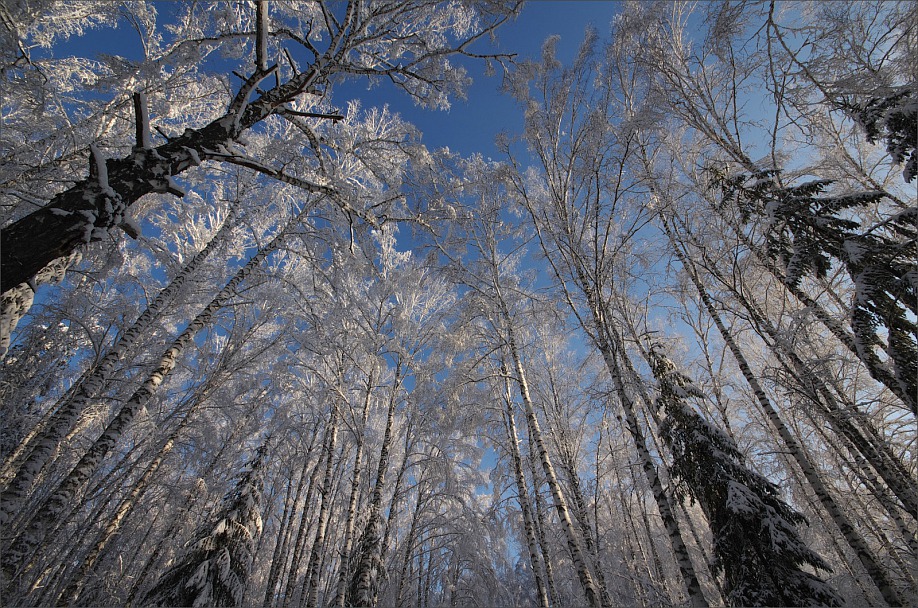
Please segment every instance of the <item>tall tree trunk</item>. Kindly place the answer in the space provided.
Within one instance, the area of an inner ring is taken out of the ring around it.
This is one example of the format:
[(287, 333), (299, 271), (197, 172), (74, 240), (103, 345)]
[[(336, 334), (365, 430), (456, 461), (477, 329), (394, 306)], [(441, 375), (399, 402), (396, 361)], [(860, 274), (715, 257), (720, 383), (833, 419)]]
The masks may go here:
[(673, 249), (693, 283), (703, 303), (740, 368), (741, 372), (755, 395), (760, 406), (771, 424), (785, 444), (822, 505), (837, 526), (888, 604), (895, 606), (905, 605), (883, 568), (878, 562), (864, 540), (832, 497), (812, 463), (803, 451), (797, 440), (776, 411), (753, 373), (746, 359), (718, 314), (692, 263), (680, 248), (665, 218), (663, 224), (672, 244)]
[[(387, 512), (388, 514), (380, 550), (384, 564), (386, 555), (385, 555), (388, 550), (393, 523), (397, 520), (398, 508), (404, 493), (402, 490), (402, 486), (408, 467), (409, 458), (411, 454), (412, 439), (411, 426), (411, 421), (408, 417), (408, 428), (405, 429), (405, 442), (403, 455), (396, 476), (392, 495)], [(375, 606), (378, 602), (380, 585), (377, 584), (371, 605)]]
[(325, 541), (327, 527), (331, 509), (333, 467), (337, 435), (337, 405), (334, 405), (325, 462), (324, 476), (320, 491), (321, 503), (316, 526), (316, 531), (307, 568), (307, 578), (305, 604), (306, 608), (316, 608), (318, 600), (318, 593), (320, 573), (320, 562)]
[(382, 565), (382, 553), (384, 549), (382, 542), (382, 496), (389, 464), (389, 455), (392, 438), (395, 412), (402, 379), (402, 363), (398, 360), (388, 403), (386, 424), (377, 468), (376, 477), (368, 508), (367, 521), (358, 546), (359, 556), (347, 592), (347, 606), (374, 606), (378, 585), (378, 579)]
[[(730, 290), (750, 314), (759, 334), (764, 333), (770, 343), (770, 347), (779, 355), (778, 359), (792, 377), (796, 379), (801, 389), (808, 399), (851, 449), (858, 451), (883, 480), (888, 488), (903, 505), (907, 513), (918, 521), (918, 492), (910, 474), (900, 459), (890, 452), (886, 443), (879, 436), (872, 424), (854, 403), (840, 403), (835, 393), (842, 394), (840, 390), (835, 391), (814, 373), (782, 335), (757, 304), (735, 287), (731, 286)], [(712, 273), (717, 274), (710, 264), (706, 266)], [(731, 284), (721, 278), (725, 285)]]
[(152, 462), (146, 468), (129, 493), (120, 503), (92, 549), (84, 558), (77, 573), (73, 576), (68, 586), (53, 603), (63, 602), (66, 606), (76, 602), (89, 574), (102, 552), (115, 535), (140, 498), (144, 495), (154, 474), (171, 451), (178, 436), (189, 422), (186, 416), (167, 439)]
[(510, 315), (501, 297), (501, 312), (506, 325), (507, 341), (506, 345), (513, 365), (515, 374), (514, 378), (524, 405), (524, 411), (531, 434), (536, 445), (538, 457), (545, 474), (568, 544), (574, 567), (589, 605), (594, 608), (602, 606), (602, 600), (598, 589), (588, 568), (580, 536), (574, 525), (567, 502), (562, 492), (560, 484), (547, 450), (531, 398), (527, 379), (516, 343)]
[(533, 449), (534, 443), (531, 432), (527, 425), (528, 449), (528, 462), (533, 480), (533, 492), (535, 499), (535, 517), (533, 522), (545, 568), (546, 583), (551, 606), (558, 606), (563, 605), (555, 583), (552, 559), (545, 533), (547, 527), (546, 516), (546, 509), (541, 492), (542, 482), (540, 471), (537, 461), (536, 450)]
[(348, 584), (350, 576), (350, 562), (352, 555), (357, 501), (363, 470), (363, 451), (364, 439), (363, 434), (366, 429), (373, 386), (375, 381), (375, 374), (371, 371), (366, 382), (365, 391), (365, 397), (362, 410), (362, 425), (357, 429), (356, 446), (350, 493), (345, 520), (344, 540), (340, 554), (340, 563), (334, 605), (340, 608), (345, 606)]
[(24, 531), (19, 534), (10, 548), (0, 559), (8, 593), (16, 587), (16, 579), (29, 565), (33, 551), (55, 527), (65, 509), (74, 501), (77, 493), (104, 458), (117, 443), (136, 415), (143, 407), (177, 364), (185, 349), (191, 343), (198, 331), (207, 325), (215, 313), (234, 295), (239, 284), (270, 254), (280, 247), (287, 235), (287, 230), (298, 222), (307, 212), (308, 206), (304, 206), (303, 210), (277, 235), (239, 270), (197, 317), (191, 321), (187, 327), (161, 356), (156, 367), (136, 392), (124, 403), (115, 417), (92, 446), (33, 516)]
[(306, 526), (310, 520), (310, 514), (313, 507), (313, 498), (322, 470), (322, 460), (327, 452), (333, 429), (337, 432), (337, 411), (335, 407), (331, 414), (323, 436), (322, 450), (310, 474), (308, 485), (297, 529), (297, 535), (293, 545), (293, 553), (286, 573), (287, 581), (284, 590), (282, 607), (287, 608), (293, 599), (303, 552), (309, 533)]
[(535, 581), (539, 605), (543, 608), (548, 608), (548, 597), (542, 577), (542, 565), (535, 532), (528, 488), (524, 477), (513, 408), (513, 401), (509, 383), (508, 373), (502, 364), (505, 381), (504, 399), (506, 406), (504, 419), (517, 493), (523, 519), (524, 532), (527, 542), (531, 567)]
[(94, 397), (104, 390), (108, 384), (115, 366), (143, 335), (148, 333), (153, 323), (181, 289), (194, 272), (225, 239), (226, 235), (233, 226), (239, 202), (235, 202), (230, 209), (221, 227), (208, 244), (189, 261), (154, 299), (132, 325), (117, 340), (98, 364), (89, 370), (76, 384), (76, 390), (68, 395), (60, 405), (55, 407), (56, 412), (42, 433), (28, 435), (7, 462), (24, 457), (23, 462), (15, 468), (14, 477), (0, 497), (0, 527), (7, 525), (21, 507), (22, 502), (51, 455), (60, 444), (61, 440), (76, 423)]
[(918, 395), (912, 394), (906, 391), (886, 364), (882, 362), (873, 350), (860, 347), (858, 342), (848, 330), (817, 301), (804, 292), (801, 288), (786, 281), (785, 273), (764, 253), (754, 244), (743, 230), (727, 217), (721, 208), (713, 204), (709, 204), (709, 209), (721, 216), (731, 227), (735, 235), (746, 247), (759, 263), (770, 272), (797, 301), (813, 314), (820, 323), (834, 335), (847, 350), (861, 361), (872, 378), (883, 385), (895, 395), (913, 412), (918, 408)]
[(318, 424), (313, 428), (309, 445), (303, 458), (302, 465), (299, 469), (299, 480), (291, 503), (285, 504), (278, 541), (275, 548), (265, 590), (265, 596), (262, 608), (270, 608), (274, 602), (274, 595), (279, 581), (289, 558), (288, 543), (293, 533), (293, 528), (291, 524), (295, 518), (302, 491), (306, 484), (308, 465), (318, 434)]

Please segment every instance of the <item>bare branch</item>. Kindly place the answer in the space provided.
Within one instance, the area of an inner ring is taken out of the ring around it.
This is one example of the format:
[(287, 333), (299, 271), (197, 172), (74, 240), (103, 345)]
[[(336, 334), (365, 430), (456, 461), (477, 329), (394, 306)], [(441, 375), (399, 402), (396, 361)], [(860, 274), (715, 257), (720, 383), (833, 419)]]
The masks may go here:
[(149, 128), (149, 117), (147, 105), (147, 101), (145, 93), (138, 91), (133, 94), (133, 100), (135, 115), (136, 131), (135, 142), (136, 140), (135, 148), (146, 150), (152, 148), (151, 138)]
[(256, 4), (256, 72), (267, 72), (267, 39), (269, 27), (268, 9), (266, 0), (259, 0)]

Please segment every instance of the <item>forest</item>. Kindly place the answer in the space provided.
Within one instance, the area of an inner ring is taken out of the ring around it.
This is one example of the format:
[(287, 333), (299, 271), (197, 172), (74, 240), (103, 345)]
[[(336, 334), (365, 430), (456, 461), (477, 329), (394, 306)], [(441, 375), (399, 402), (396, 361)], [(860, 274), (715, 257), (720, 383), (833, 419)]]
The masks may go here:
[[(499, 46), (500, 31), (528, 9), (518, 0), (276, 0), (201, 2), (19, 0), (0, 5), (0, 420), (0, 604), (7, 606), (459, 607), (918, 606), (918, 3), (907, 1), (625, 1), (612, 3), (609, 22), (586, 30), (569, 58), (551, 36), (532, 57)], [(411, 111), (445, 110), (469, 93), (471, 65), (494, 74), (520, 125), (496, 135), (497, 153), (466, 154), (425, 144)], [(117, 22), (141, 43), (136, 57), (93, 51), (79, 40), (106, 39)], [(406, 100), (397, 109), (377, 99), (382, 90)]]

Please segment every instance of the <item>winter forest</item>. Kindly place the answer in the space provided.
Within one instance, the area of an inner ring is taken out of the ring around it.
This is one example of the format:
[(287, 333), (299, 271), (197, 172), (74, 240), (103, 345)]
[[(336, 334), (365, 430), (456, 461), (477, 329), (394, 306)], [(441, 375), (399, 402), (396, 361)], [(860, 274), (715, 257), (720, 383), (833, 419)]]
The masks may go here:
[[(0, 210), (2, 269), (0, 348), (0, 602), (4, 606), (438, 607), (905, 606), (918, 604), (918, 7), (912, 2), (639, 1), (610, 4), (609, 21), (586, 30), (568, 58), (549, 37), (531, 57), (499, 45), (501, 30), (528, 9), (514, 0), (298, 0), (195, 2), (16, 0), (0, 5)], [(486, 66), (519, 119), (495, 139), (498, 154), (465, 154), (425, 144), (411, 111), (446, 111), (470, 90), (469, 66)], [(142, 44), (142, 58), (71, 50), (80, 37), (108, 37), (117, 23)], [(404, 98), (401, 112), (376, 98), (381, 90)]]

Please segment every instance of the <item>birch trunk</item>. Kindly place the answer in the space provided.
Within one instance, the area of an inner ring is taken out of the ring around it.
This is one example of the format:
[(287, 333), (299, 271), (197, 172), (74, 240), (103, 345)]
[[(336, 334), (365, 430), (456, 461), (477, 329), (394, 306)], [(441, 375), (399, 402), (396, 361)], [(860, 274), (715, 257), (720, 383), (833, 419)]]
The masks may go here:
[(527, 379), (516, 343), (509, 313), (501, 298), (501, 312), (507, 325), (507, 347), (515, 370), (515, 379), (524, 407), (524, 411), (532, 437), (535, 442), (540, 463), (544, 471), (568, 544), (574, 567), (589, 605), (594, 608), (602, 606), (600, 594), (589, 571), (580, 539), (573, 523), (567, 502), (561, 490), (559, 481), (547, 451), (540, 426), (534, 410)]
[(322, 471), (322, 458), (325, 454), (330, 440), (332, 429), (337, 429), (336, 422), (336, 411), (333, 409), (323, 440), (321, 453), (310, 475), (305, 499), (300, 517), (297, 534), (293, 547), (293, 552), (286, 575), (288, 580), (284, 586), (283, 604), (285, 608), (290, 605), (298, 578), (298, 574), (302, 557), (302, 553), (306, 543), (307, 534), (307, 525), (315, 491), (319, 476)]
[(121, 501), (93, 548), (84, 558), (76, 575), (71, 580), (68, 586), (53, 603), (57, 604), (70, 605), (76, 603), (83, 588), (87, 577), (101, 554), (120, 529), (125, 520), (146, 491), (153, 476), (172, 449), (177, 438), (187, 425), (189, 419), (187, 415), (167, 439), (152, 462), (147, 467), (141, 476), (135, 483), (129, 494)]
[[(318, 432), (317, 425), (311, 435), (310, 443), (304, 456), (296, 491), (291, 504), (286, 506), (282, 520), (287, 522), (281, 526), (283, 531), (275, 549), (266, 587), (263, 608), (269, 608), (274, 602), (274, 594), (288, 559), (288, 543), (293, 532), (292, 522), (296, 515), (302, 491), (306, 483), (308, 465)], [(300, 530), (302, 525), (301, 521)]]
[(776, 411), (753, 373), (746, 359), (722, 321), (691, 263), (679, 247), (665, 219), (664, 228), (670, 238), (673, 248), (695, 287), (705, 307), (717, 326), (721, 335), (737, 362), (744, 377), (755, 395), (760, 406), (775, 430), (783, 441), (822, 505), (840, 531), (879, 590), (885, 601), (892, 606), (904, 605), (902, 599), (864, 540), (832, 497), (812, 463), (804, 453), (798, 441)]
[(307, 577), (305, 608), (316, 608), (318, 600), (318, 592), (320, 573), (320, 561), (328, 523), (332, 490), (333, 465), (337, 435), (337, 405), (333, 413), (326, 457), (323, 482), (320, 490), (321, 502), (316, 529), (315, 539), (313, 543), (307, 568)]
[(807, 309), (844, 345), (847, 350), (861, 361), (872, 378), (883, 385), (895, 395), (914, 413), (918, 407), (918, 395), (909, 394), (895, 377), (895, 373), (870, 349), (859, 347), (858, 342), (851, 333), (818, 302), (798, 287), (787, 283), (785, 275), (772, 260), (750, 241), (749, 237), (742, 230), (726, 217), (721, 209), (715, 205), (710, 205), (709, 208), (720, 215), (731, 227), (735, 235), (755, 257), (756, 261), (769, 271), (799, 303)]
[(104, 458), (115, 446), (136, 415), (145, 405), (176, 365), (187, 347), (191, 343), (198, 331), (207, 325), (213, 316), (234, 295), (239, 284), (270, 254), (279, 248), (286, 236), (288, 229), (296, 224), (309, 207), (305, 208), (277, 235), (238, 271), (217, 295), (187, 327), (162, 355), (156, 367), (136, 392), (129, 398), (93, 445), (37, 511), (24, 531), (19, 534), (10, 549), (2, 558), (2, 569), (6, 580), (5, 584), (15, 589), (15, 580), (29, 564), (32, 552), (54, 528), (67, 506), (74, 501), (77, 493)]
[(395, 375), (387, 409), (387, 417), (374, 486), (369, 504), (367, 520), (360, 542), (360, 555), (353, 574), (350, 587), (347, 591), (347, 606), (374, 606), (377, 593), (379, 571), (382, 565), (382, 554), (384, 547), (381, 541), (382, 531), (382, 496), (389, 464), (389, 454), (392, 437), (395, 413), (401, 381), (402, 364), (400, 360), (396, 366)]
[(374, 381), (374, 373), (371, 371), (366, 384), (362, 415), (362, 425), (358, 432), (356, 439), (356, 451), (354, 461), (350, 493), (345, 520), (345, 527), (343, 547), (340, 552), (340, 562), (339, 573), (334, 604), (340, 608), (344, 608), (350, 574), (350, 562), (353, 545), (357, 500), (362, 476), (363, 458), (363, 432), (365, 431), (369, 413), (369, 409)]
[(531, 432), (527, 425), (529, 443), (528, 456), (529, 466), (533, 480), (533, 492), (535, 499), (535, 518), (533, 522), (545, 568), (546, 581), (549, 599), (552, 606), (561, 606), (562, 604), (555, 582), (551, 556), (545, 535), (546, 524), (545, 517), (546, 510), (543, 500), (541, 491), (542, 483), (536, 457), (536, 452), (532, 449), (533, 443)]
[(232, 206), (219, 230), (203, 249), (192, 258), (154, 299), (128, 330), (122, 334), (94, 369), (77, 383), (77, 389), (61, 404), (43, 432), (26, 438), (14, 454), (7, 461), (11, 463), (15, 458), (25, 458), (15, 469), (14, 477), (0, 497), (0, 527), (7, 525), (19, 510), (34, 481), (44, 468), (53, 452), (70, 429), (74, 427), (92, 399), (108, 385), (115, 366), (135, 344), (139, 338), (147, 333), (164, 308), (175, 296), (194, 272), (225, 239), (227, 233), (233, 226), (238, 203)]
[[(841, 404), (830, 386), (814, 374), (756, 303), (748, 298), (735, 287), (729, 287), (733, 294), (749, 312), (758, 329), (766, 334), (781, 363), (800, 384), (802, 390), (809, 400), (852, 450), (858, 451), (882, 479), (912, 518), (918, 520), (918, 489), (904, 464), (892, 453), (862, 412), (852, 403)], [(853, 422), (857, 421), (863, 431)], [(844, 335), (838, 339), (844, 341)]]
[(514, 477), (517, 489), (517, 494), (522, 514), (525, 535), (530, 558), (530, 562), (536, 585), (537, 597), (542, 608), (548, 608), (548, 598), (542, 576), (542, 566), (535, 533), (531, 506), (529, 501), (528, 490), (523, 471), (519, 447), (519, 441), (516, 428), (512, 397), (506, 371), (504, 371), (505, 381), (505, 392), (504, 397), (506, 408), (504, 417), (505, 425), (513, 466)]

